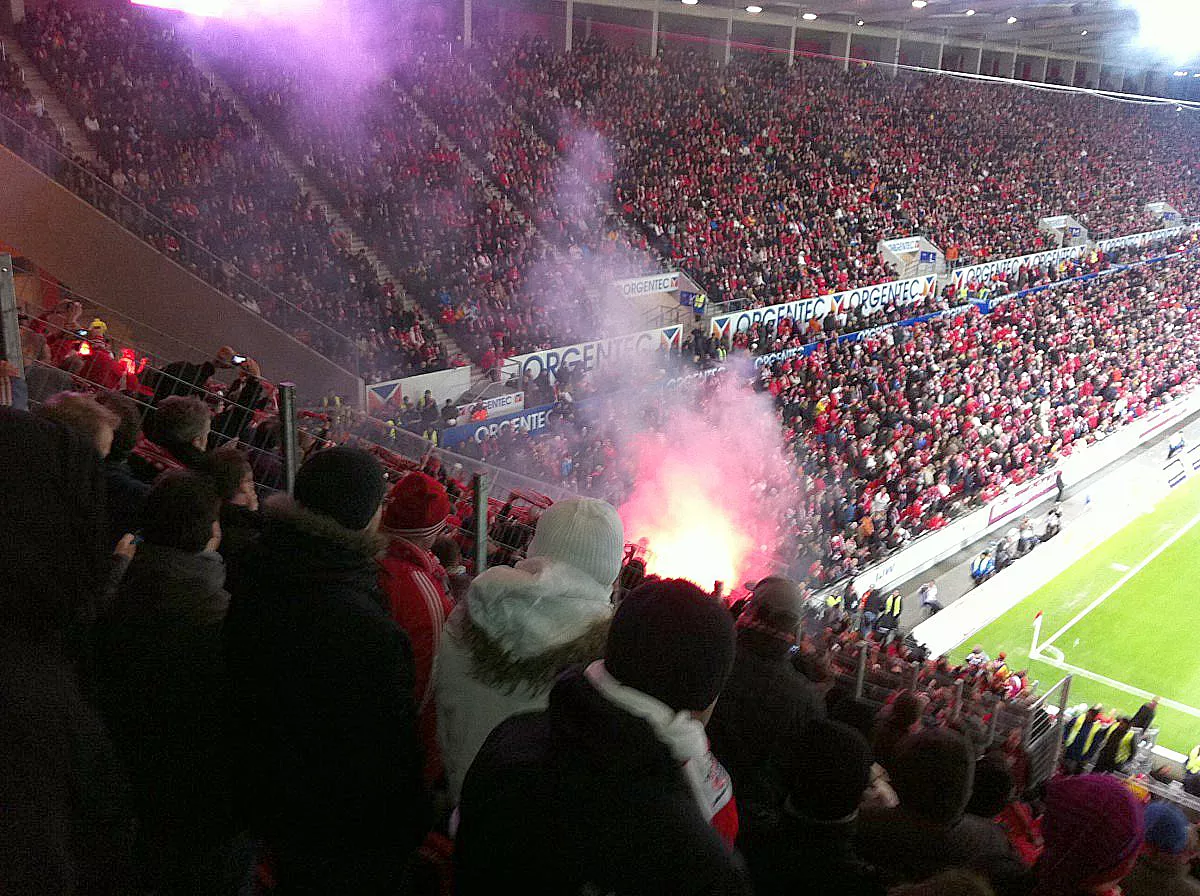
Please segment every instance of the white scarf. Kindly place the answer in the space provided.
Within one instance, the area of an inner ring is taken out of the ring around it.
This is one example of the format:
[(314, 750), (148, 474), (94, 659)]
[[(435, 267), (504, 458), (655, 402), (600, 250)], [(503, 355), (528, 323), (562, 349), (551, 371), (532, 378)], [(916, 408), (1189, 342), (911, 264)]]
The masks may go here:
[(711, 821), (720, 805), (715, 804), (710, 778), (714, 760), (709, 751), (709, 745), (703, 724), (686, 711), (676, 711), (652, 696), (621, 684), (607, 670), (602, 660), (596, 660), (585, 669), (585, 677), (607, 701), (648, 723), (661, 743), (667, 747), (672, 757), (680, 763), (683, 774), (706, 821)]

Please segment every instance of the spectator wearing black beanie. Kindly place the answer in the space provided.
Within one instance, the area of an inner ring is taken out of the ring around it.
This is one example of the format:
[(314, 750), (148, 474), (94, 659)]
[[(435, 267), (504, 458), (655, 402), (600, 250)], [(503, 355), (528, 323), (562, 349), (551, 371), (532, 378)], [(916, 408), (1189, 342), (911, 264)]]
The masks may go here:
[(747, 606), (738, 619), (737, 647), (732, 672), (709, 727), (714, 752), (732, 777), (744, 824), (774, 824), (781, 810), (785, 789), (779, 773), (780, 761), (813, 721), (825, 717), (824, 705), (812, 684), (795, 668), (792, 661), (804, 612), (804, 591), (790, 579), (773, 576), (756, 583)]
[(225, 652), (230, 678), (237, 682), (230, 721), (240, 779), (237, 790), (247, 822), (273, 853), (279, 883), (288, 893), (385, 893), (399, 890), (410, 856), (427, 831), (428, 802), (421, 783), (422, 759), (413, 700), (413, 663), (409, 641), (382, 607), (374, 558), (383, 545), (376, 532), (386, 485), (381, 465), (369, 452), (343, 446), (311, 455), (297, 474), (294, 500), (281, 496), (266, 502), (263, 534), (230, 570), (231, 602), (225, 628)]
[(899, 744), (891, 768), (892, 783), (901, 805), (863, 818), (857, 842), (860, 854), (883, 871), (890, 884), (922, 881), (948, 868), (963, 867), (987, 873), (1013, 857), (1003, 832), (992, 822), (965, 814), (972, 792), (976, 764), (973, 747), (964, 735), (945, 729), (930, 729), (911, 734)]
[(884, 889), (880, 876), (855, 853), (853, 842), (860, 803), (871, 781), (872, 753), (864, 736), (847, 724), (817, 719), (808, 726), (803, 736), (791, 745), (784, 778), (788, 796), (777, 824), (773, 828), (748, 827), (739, 842), (747, 861), (757, 895), (794, 894), (800, 881), (805, 891), (816, 893), (837, 893), (846, 896), (882, 896)]
[(686, 581), (648, 582), (630, 593), (614, 613), (604, 660), (565, 673), (552, 688), (547, 711), (513, 716), (495, 728), (480, 750), (463, 784), (455, 857), (456, 890), (459, 894), (596, 892), (697, 894), (746, 893), (747, 882), (714, 826), (721, 807), (711, 798), (717, 785), (729, 786), (708, 750), (703, 725), (727, 677), (734, 650), (733, 621), (721, 603)]

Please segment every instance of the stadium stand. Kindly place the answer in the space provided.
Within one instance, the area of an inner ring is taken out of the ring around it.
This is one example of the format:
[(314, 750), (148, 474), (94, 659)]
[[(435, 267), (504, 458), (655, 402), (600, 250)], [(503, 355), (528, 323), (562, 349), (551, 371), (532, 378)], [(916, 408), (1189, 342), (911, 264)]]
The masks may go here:
[[(700, 327), (647, 364), (672, 378), (670, 403), (635, 363), (613, 376), (571, 370), (519, 384), (532, 401), (554, 406), (543, 434), (501, 427), (452, 451), (435, 443), (457, 413), (422, 401), (370, 416), (342, 396), (311, 397), (307, 407), (227, 345), (158, 356), (110, 331), (103, 306), (60, 287), (57, 304), (27, 307), (18, 323), (24, 376), (0, 366), (0, 570), (0, 889), (9, 894), (568, 893), (954, 893), (1115, 896), (1139, 877), (1185, 883), (1196, 842), (1176, 790), (1110, 773), (1139, 769), (1154, 710), (1138, 728), (1067, 712), (1068, 689), (976, 651), (957, 665), (903, 636), (891, 595), (845, 587), (812, 595), (1196, 388), (1200, 241), (1174, 232), (1168, 240), (965, 281), (867, 319), (839, 311), (814, 328), (785, 317), (719, 339)], [(340, 350), (269, 297), (277, 293), (355, 341), (367, 374), (395, 376), (445, 365), (428, 322), (435, 314), (490, 373), (516, 352), (604, 332), (595, 283), (572, 281), (582, 270), (636, 273), (628, 254), (650, 248), (699, 277), (716, 298), (748, 307), (887, 279), (874, 240), (920, 230), (965, 262), (1036, 251), (1042, 211), (1076, 213), (1097, 236), (1137, 232), (1147, 194), (1197, 212), (1190, 132), (1166, 115), (1012, 91), (754, 60), (719, 69), (688, 53), (647, 61), (590, 41), (565, 56), (536, 41), (488, 45), (468, 58), (422, 57), (393, 84), (367, 85), (362, 119), (338, 120), (336, 99), (306, 92), (295, 71), (220, 64), (255, 115), (386, 257), (402, 281), (395, 290), (345, 249), (251, 123), (237, 116), (158, 17), (125, 8), (80, 11), (51, 3), (28, 16), (21, 40), (95, 143), (107, 183), (177, 227), (145, 234), (161, 249), (331, 354)], [(780, 497), (776, 574), (725, 596), (652, 574), (617, 512), (638, 477), (621, 435), (632, 414), (647, 433), (666, 434), (680, 402), (704, 409), (729, 387), (755, 390), (778, 418), (789, 463), (751, 487)], [(13, 68), (0, 62), (0, 137), (79, 190), (85, 183)], [(583, 123), (617, 146), (611, 176), (575, 135)], [(918, 151), (901, 137), (920, 114), (928, 139)], [(265, 291), (242, 294), (233, 271), (246, 270)], [(622, 222), (604, 200), (610, 176)], [(557, 189), (565, 167), (579, 192)], [(1117, 169), (1119, 151), (1144, 163)], [(995, 137), (996, 115), (1017, 124)]]
[[(347, 252), (321, 215), (273, 156), (273, 151), (203, 78), (168, 30), (150, 19), (105, 9), (79, 11), (51, 5), (28, 16), (19, 35), (28, 52), (92, 140), (107, 170), (99, 172), (105, 183), (167, 221), (183, 238), (169, 231), (152, 238), (156, 246), (236, 298), (247, 301), (326, 353), (346, 352), (340, 331), (353, 337), (366, 376), (418, 372), (446, 364), (432, 332), (417, 309), (399, 299), (392, 284), (378, 282), (366, 261)], [(262, 285), (258, 293), (247, 295), (238, 290), (243, 278)], [(204, 248), (203, 254), (191, 251), (194, 243)]]

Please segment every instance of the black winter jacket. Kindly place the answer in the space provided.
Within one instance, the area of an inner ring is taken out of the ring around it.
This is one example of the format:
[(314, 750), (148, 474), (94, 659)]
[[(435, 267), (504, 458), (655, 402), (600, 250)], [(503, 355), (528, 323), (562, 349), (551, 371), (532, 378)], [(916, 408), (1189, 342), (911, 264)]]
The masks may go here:
[(230, 599), (224, 588), (225, 568), (220, 556), (212, 552), (191, 553), (146, 543), (140, 546), (126, 573), (112, 605), (98, 627), (96, 662), (102, 710), (133, 784), (135, 810), (139, 820), (138, 856), (146, 886), (177, 892), (194, 892), (207, 856), (227, 842), (235, 832), (230, 804), (229, 771), (221, 721), (226, 681), (221, 649), (221, 630)]
[(886, 892), (880, 875), (854, 852), (855, 821), (824, 823), (799, 818), (785, 812), (778, 823), (768, 830), (743, 827), (738, 843), (745, 855), (757, 896), (787, 896), (801, 892), (815, 896), (882, 896)]
[(279, 882), (290, 892), (354, 894), (392, 893), (401, 885), (411, 855), (427, 830), (429, 811), (421, 780), (422, 759), (413, 700), (413, 661), (409, 641), (381, 606), (373, 557), (382, 545), (377, 536), (347, 529), (282, 497), (267, 503), (263, 536), (233, 563), (229, 585), (232, 599), (225, 627), (225, 655), (233, 687), (230, 711), (240, 803), (253, 830), (266, 839), (274, 854)]
[(460, 894), (534, 893), (539, 894), (740, 894), (748, 892), (744, 874), (702, 814), (674, 759), (646, 722), (608, 703), (577, 669), (560, 677), (550, 693), (548, 711), (516, 715), (495, 728), (478, 754), (464, 782), (455, 855), (456, 888)]
[(708, 727), (713, 752), (730, 775), (738, 801), (740, 814), (746, 817), (761, 815), (760, 823), (771, 824), (776, 818), (784, 800), (783, 766), (789, 753), (812, 721), (824, 718), (824, 707), (815, 689), (791, 662), (791, 647), (787, 642), (768, 633), (753, 629), (739, 631), (734, 664)]

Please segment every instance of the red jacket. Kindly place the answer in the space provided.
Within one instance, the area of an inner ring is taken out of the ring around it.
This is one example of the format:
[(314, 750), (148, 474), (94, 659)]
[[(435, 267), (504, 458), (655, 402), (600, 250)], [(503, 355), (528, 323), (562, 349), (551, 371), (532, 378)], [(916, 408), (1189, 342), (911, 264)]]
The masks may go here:
[(433, 783), (441, 776), (442, 768), (437, 742), (435, 706), (429, 685), (435, 656), (445, 621), (454, 606), (447, 596), (446, 575), (438, 560), (430, 553), (403, 539), (395, 539), (390, 542), (385, 556), (380, 560), (380, 582), (391, 616), (409, 637), (413, 653), (415, 673), (414, 697), (419, 713), (419, 725), (426, 756), (425, 770), (427, 783)]

